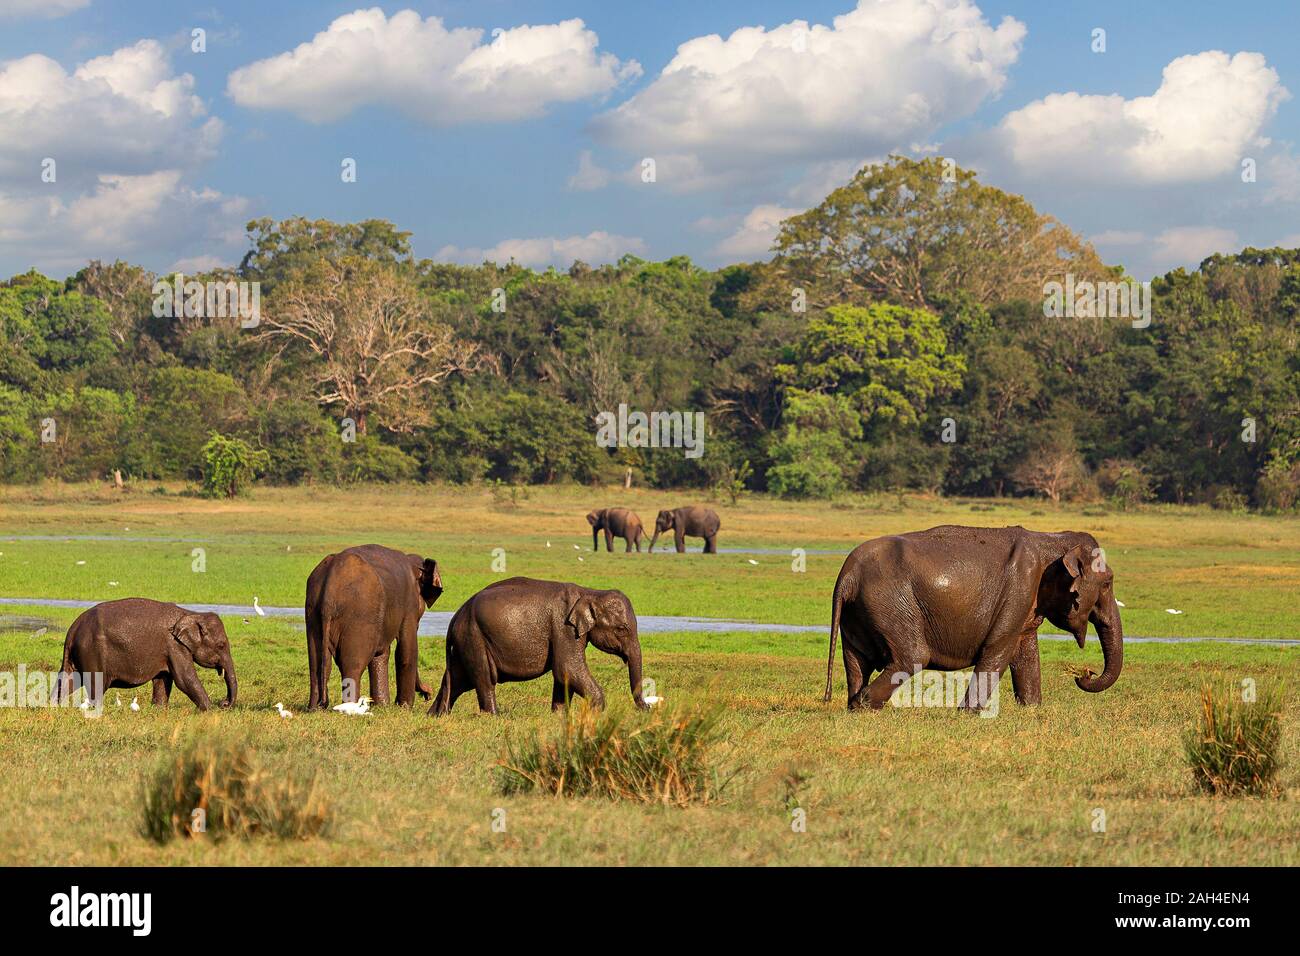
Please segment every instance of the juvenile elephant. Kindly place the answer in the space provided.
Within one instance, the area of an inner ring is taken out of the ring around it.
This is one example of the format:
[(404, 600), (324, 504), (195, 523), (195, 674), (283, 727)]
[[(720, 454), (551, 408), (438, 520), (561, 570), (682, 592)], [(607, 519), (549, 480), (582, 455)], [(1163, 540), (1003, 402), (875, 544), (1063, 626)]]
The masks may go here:
[(236, 702), (238, 686), (229, 642), (221, 620), (215, 613), (191, 611), (173, 604), (141, 598), (128, 598), (101, 603), (80, 614), (67, 631), (56, 698), (65, 698), (70, 693), (72, 674), (102, 674), (102, 685), (87, 684), (87, 692), (95, 697), (91, 704), (100, 704), (104, 688), (135, 688), (152, 681), (152, 701), (155, 706), (167, 706), (173, 683), (203, 711), (210, 709), (211, 701), (196, 671), (195, 664), (214, 669), (226, 680), (227, 697), (219, 706), (230, 707)]
[(305, 608), (310, 679), (309, 709), (329, 708), (330, 661), (336, 661), (342, 676), (344, 701), (357, 700), (361, 675), (368, 669), (370, 695), (376, 703), (387, 703), (389, 695), (388, 665), (393, 641), (397, 643), (397, 704), (411, 705), (417, 691), (427, 700), (432, 692), (418, 677), (418, 624), (425, 609), (432, 606), (444, 590), (436, 560), (371, 544), (349, 548), (321, 560), (307, 581)]
[(1107, 689), (1119, 678), (1123, 657), (1123, 630), (1113, 587), (1113, 575), (1094, 536), (1082, 532), (1037, 533), (1017, 526), (999, 529), (941, 526), (929, 530), (873, 539), (857, 547), (844, 562), (834, 591), (825, 701), (830, 701), (836, 637), (842, 627), (849, 708), (882, 707), (900, 683), (923, 668), (948, 671), (975, 667), (963, 706), (975, 709), (984, 706), (1005, 669), (1010, 668), (1015, 697), (1020, 704), (1040, 704), (1040, 664), (1036, 632), (1044, 619), (1073, 635), (1082, 649), (1090, 620), (1096, 629), (1104, 655), (1104, 673), (1076, 677), (1077, 686), (1091, 693)]
[(720, 526), (720, 519), (712, 509), (697, 505), (668, 510), (661, 510), (656, 519), (654, 535), (651, 540), (649, 550), (653, 551), (655, 543), (660, 534), (672, 528), (676, 553), (685, 553), (685, 536), (701, 537), (705, 540), (704, 553), (717, 553), (716, 536)]
[(625, 552), (631, 552), (634, 548), (639, 554), (644, 534), (642, 522), (634, 512), (625, 508), (608, 508), (591, 511), (586, 517), (593, 530), (593, 551), (598, 551), (598, 533), (604, 530), (607, 552), (613, 552), (612, 542), (615, 537), (625, 538), (626, 545)]
[(582, 696), (599, 708), (604, 706), (604, 694), (586, 666), (585, 651), (588, 642), (626, 662), (633, 699), (639, 708), (649, 707), (642, 697), (642, 664), (636, 616), (629, 599), (619, 590), (595, 590), (568, 583), (516, 577), (492, 584), (475, 594), (456, 612), (447, 630), (446, 667), (439, 692), (428, 714), (447, 714), (461, 694), (474, 689), (481, 712), (497, 714), (495, 687), (498, 683), (531, 680), (551, 671), (553, 678), (552, 709), (564, 706), (567, 691)]

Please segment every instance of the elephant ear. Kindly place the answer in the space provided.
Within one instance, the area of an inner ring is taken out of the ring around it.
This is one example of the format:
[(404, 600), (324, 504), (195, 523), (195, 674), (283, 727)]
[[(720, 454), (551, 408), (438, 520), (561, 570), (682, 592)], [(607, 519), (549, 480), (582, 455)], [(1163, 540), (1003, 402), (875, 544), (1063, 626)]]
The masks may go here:
[(434, 559), (425, 558), (419, 567), (418, 576), (421, 596), (427, 607), (431, 607), (444, 591), (437, 563)]
[(583, 639), (595, 625), (596, 621), (595, 607), (591, 598), (584, 595), (577, 600), (571, 608), (565, 622), (574, 627), (578, 638)]
[(597, 511), (593, 511), (588, 513), (586, 517), (589, 523), (593, 528), (598, 526), (600, 518), (600, 513)]
[(200, 616), (193, 614), (185, 614), (176, 621), (170, 629), (174, 639), (188, 650), (193, 657), (202, 638), (202, 626)]
[(1083, 571), (1083, 562), (1079, 548), (1075, 547), (1066, 552), (1060, 559), (1064, 568), (1071, 578), (1071, 582), (1069, 586), (1069, 591), (1076, 594), (1079, 590), (1079, 579)]

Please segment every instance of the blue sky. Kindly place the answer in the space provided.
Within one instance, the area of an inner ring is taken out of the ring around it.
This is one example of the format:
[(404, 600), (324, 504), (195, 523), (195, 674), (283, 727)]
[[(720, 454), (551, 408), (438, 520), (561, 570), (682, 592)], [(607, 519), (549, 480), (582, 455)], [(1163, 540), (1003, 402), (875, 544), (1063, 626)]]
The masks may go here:
[[(1248, 245), (1300, 244), (1297, 73), (1295, 4), (1002, 3), (980, 0), (701, 3), (463, 2), (389, 4), (368, 15), (358, 3), (184, 3), (100, 0), (0, 0), (0, 275), (37, 267), (61, 277), (91, 257), (128, 259), (158, 270), (236, 262), (244, 250), (243, 225), (251, 217), (387, 218), (411, 232), (418, 255), (466, 262), (513, 257), (534, 267), (605, 261), (629, 251), (655, 259), (684, 253), (709, 266), (763, 257), (779, 218), (814, 203), (862, 162), (895, 151), (950, 156), (1093, 239), (1106, 261), (1123, 263), (1139, 278)], [(357, 160), (357, 182), (340, 181), (342, 158)], [(192, 29), (206, 30), (207, 52), (191, 52)], [(639, 163), (656, 159), (656, 182), (642, 183)], [(1239, 163), (1254, 159), (1257, 179), (1243, 183)], [(1090, 49), (1097, 26), (1106, 30), (1105, 53)], [(54, 183), (41, 179), (43, 160), (58, 164)]]

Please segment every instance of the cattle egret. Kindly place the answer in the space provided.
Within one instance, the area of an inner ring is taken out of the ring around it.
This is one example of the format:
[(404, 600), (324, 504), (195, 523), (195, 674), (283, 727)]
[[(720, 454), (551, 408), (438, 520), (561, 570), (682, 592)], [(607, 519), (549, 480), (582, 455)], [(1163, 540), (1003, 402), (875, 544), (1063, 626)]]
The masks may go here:
[(579, 545), (574, 544), (573, 546), (575, 550), (581, 550)]
[(278, 702), (274, 705), (280, 718), (285, 719), (290, 719), (294, 716), (293, 713), (283, 708), (282, 702)]
[(115, 581), (112, 581), (108, 582), (109, 587), (110, 586), (115, 587), (119, 585), (119, 582)]
[(549, 541), (546, 542), (546, 547), (549, 548), (551, 547), (551, 542)]
[(1122, 607), (1126, 607), (1126, 605), (1122, 602), (1117, 600), (1116, 602), (1117, 606)]
[(86, 564), (86, 560), (78, 560), (76, 563), (77, 566), (81, 566)]
[(643, 698), (644, 702), (651, 706), (657, 705), (663, 701), (663, 697), (655, 695), (651, 695)]
[(138, 703), (138, 698), (133, 698), (129, 708), (134, 712), (140, 712), (140, 707)]
[(335, 711), (349, 715), (364, 716), (369, 716), (369, 710), (372, 699), (367, 696), (363, 696), (354, 702), (347, 702), (337, 705), (332, 708)]
[(122, 706), (122, 701), (119, 693), (116, 697), (115, 706), (120, 707)]
[(255, 595), (253, 602), (253, 606), (258, 616), (265, 616), (265, 612), (260, 608), (259, 602), (259, 598)]
[(578, 560), (581, 562), (585, 561), (584, 560), (584, 558), (580, 556), (579, 555)]
[(757, 565), (760, 563), (753, 559), (748, 559), (748, 563), (752, 565)]
[(1166, 608), (1166, 612), (1170, 614), (1177, 615), (1184, 613), (1183, 611), (1170, 608)]

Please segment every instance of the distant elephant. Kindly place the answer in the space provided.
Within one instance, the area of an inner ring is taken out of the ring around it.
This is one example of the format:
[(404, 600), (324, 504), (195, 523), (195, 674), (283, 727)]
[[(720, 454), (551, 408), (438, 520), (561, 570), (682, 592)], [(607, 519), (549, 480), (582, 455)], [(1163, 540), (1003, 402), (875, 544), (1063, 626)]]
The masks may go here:
[(942, 526), (927, 530), (873, 539), (857, 547), (844, 562), (834, 591), (825, 701), (830, 701), (836, 636), (842, 626), (849, 709), (882, 707), (902, 681), (924, 668), (950, 672), (973, 666), (974, 672), (963, 706), (977, 709), (986, 703), (1004, 670), (1010, 668), (1015, 697), (1020, 704), (1041, 703), (1040, 668), (1037, 631), (1044, 619), (1073, 635), (1082, 649), (1090, 620), (1096, 629), (1104, 655), (1104, 673), (1076, 677), (1076, 685), (1089, 693), (1108, 689), (1119, 677), (1123, 659), (1123, 628), (1113, 588), (1113, 575), (1094, 536), (1079, 532), (1038, 533), (1017, 526), (998, 529)]
[(593, 551), (598, 551), (598, 534), (603, 529), (608, 553), (613, 551), (612, 542), (615, 537), (625, 538), (626, 545), (625, 552), (631, 552), (634, 548), (639, 553), (641, 549), (641, 542), (644, 538), (644, 529), (641, 521), (635, 513), (625, 508), (609, 508), (591, 511), (586, 517), (593, 531)]
[(655, 525), (655, 531), (650, 543), (649, 551), (653, 552), (655, 543), (660, 534), (670, 529), (673, 530), (676, 553), (685, 553), (685, 536), (700, 537), (704, 539), (704, 553), (717, 553), (716, 536), (720, 526), (720, 519), (712, 509), (697, 505), (668, 510), (661, 510), (658, 514)]
[(358, 699), (361, 674), (368, 669), (370, 695), (376, 703), (387, 703), (389, 695), (388, 665), (393, 642), (397, 641), (397, 704), (412, 705), (417, 691), (427, 700), (432, 690), (418, 678), (418, 624), (425, 609), (432, 606), (444, 590), (436, 560), (371, 544), (349, 548), (324, 558), (311, 573), (307, 583), (305, 607), (310, 680), (309, 710), (329, 708), (330, 661), (336, 661), (342, 676), (344, 702)]
[(619, 590), (595, 590), (568, 583), (516, 577), (492, 584), (475, 594), (456, 612), (447, 630), (446, 667), (439, 692), (428, 714), (447, 714), (461, 694), (474, 689), (481, 712), (497, 714), (495, 687), (499, 683), (531, 680), (551, 671), (553, 678), (552, 709), (565, 705), (566, 691), (582, 696), (598, 708), (604, 706), (604, 692), (589, 672), (584, 655), (588, 641), (627, 663), (632, 695), (637, 708), (649, 707), (642, 697), (642, 663), (636, 616), (629, 599)]
[(67, 632), (56, 699), (65, 698), (70, 693), (72, 674), (102, 674), (102, 685), (87, 684), (88, 694), (94, 692), (93, 706), (102, 702), (102, 691), (110, 687), (131, 689), (152, 681), (152, 701), (155, 706), (167, 706), (173, 683), (194, 702), (200, 712), (210, 709), (211, 701), (195, 669), (195, 664), (214, 669), (226, 681), (227, 697), (219, 706), (230, 707), (236, 702), (238, 687), (230, 645), (222, 622), (216, 613), (191, 611), (173, 604), (141, 598), (127, 598), (97, 604), (77, 617)]

